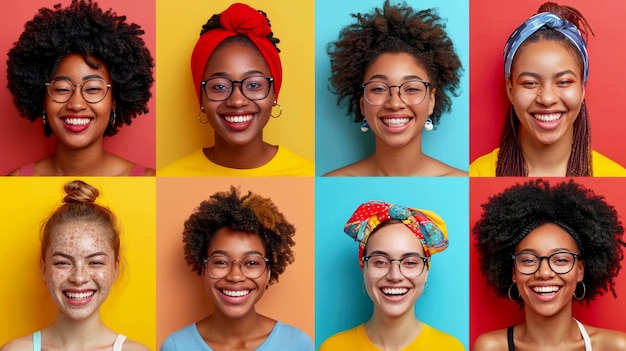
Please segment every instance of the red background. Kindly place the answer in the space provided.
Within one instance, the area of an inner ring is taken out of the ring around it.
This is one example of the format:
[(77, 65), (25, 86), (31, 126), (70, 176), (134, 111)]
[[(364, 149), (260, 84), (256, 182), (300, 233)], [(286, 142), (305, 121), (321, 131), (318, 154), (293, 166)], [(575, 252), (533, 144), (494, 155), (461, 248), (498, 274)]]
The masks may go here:
[[(504, 328), (522, 322), (524, 318), (523, 310), (519, 309), (516, 304), (506, 299), (497, 298), (486, 286), (486, 280), (481, 276), (477, 261), (478, 257), (474, 249), (475, 241), (472, 235), (470, 242), (470, 345), (481, 333)], [(626, 321), (623, 317), (626, 313), (626, 264), (622, 262), (622, 270), (616, 281), (617, 300), (610, 293), (606, 294), (590, 303), (582, 305), (575, 301), (573, 312), (573, 316), (583, 323), (591, 326), (626, 331)], [(470, 231), (482, 213), (481, 204), (485, 203), (490, 197), (517, 183), (522, 183), (529, 180), (526, 178), (500, 177), (494, 178), (470, 178)], [(625, 223), (624, 216), (626, 212), (626, 193), (615, 190), (626, 188), (626, 178), (579, 178), (575, 181), (594, 191), (598, 195), (603, 195), (608, 203), (614, 206), (623, 224)], [(565, 178), (550, 178), (550, 184), (555, 184), (568, 180)]]
[[(544, 0), (507, 1), (497, 0), (470, 0), (470, 161), (492, 150), (499, 145), (500, 132), (509, 102), (506, 96), (502, 52), (507, 39), (514, 29), (535, 13)], [(626, 74), (626, 46), (621, 45), (625, 31), (623, 21), (623, 15), (626, 11), (626, 2), (610, 0), (570, 0), (556, 2), (574, 7), (581, 11), (593, 29), (595, 36), (589, 36), (588, 47), (590, 65), (589, 78), (586, 90), (586, 98), (589, 111), (592, 130), (592, 146), (596, 150), (626, 167), (626, 155), (623, 135), (626, 128), (626, 121), (620, 101), (624, 101), (624, 88), (620, 81)]]

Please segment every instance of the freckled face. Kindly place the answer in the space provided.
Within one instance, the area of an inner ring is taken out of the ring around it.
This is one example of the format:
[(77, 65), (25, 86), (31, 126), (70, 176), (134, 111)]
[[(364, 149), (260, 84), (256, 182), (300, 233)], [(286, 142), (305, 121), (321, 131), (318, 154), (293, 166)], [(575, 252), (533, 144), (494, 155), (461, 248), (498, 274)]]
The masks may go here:
[[(67, 147), (73, 149), (81, 149), (102, 141), (104, 133), (110, 121), (111, 111), (115, 109), (115, 105), (111, 88), (102, 101), (95, 103), (88, 103), (81, 93), (81, 86), (76, 86), (68, 102), (61, 103), (54, 101), (46, 92), (44, 105), (48, 118), (48, 122), (58, 141)], [(101, 66), (96, 69), (89, 66), (80, 54), (68, 54), (61, 61), (57, 70), (50, 80), (65, 78), (70, 80), (72, 84), (83, 84), (88, 78), (102, 78), (106, 83), (111, 84), (109, 70), (103, 62), (94, 58), (89, 58)]]
[(582, 68), (573, 53), (562, 44), (557, 42), (544, 40), (527, 44), (517, 54), (512, 66), (511, 79), (507, 80), (507, 90), (509, 98), (521, 123), (520, 134), (522, 141), (526, 141), (541, 145), (551, 145), (561, 141), (570, 143), (573, 136), (573, 125), (581, 109), (585, 94), (583, 83)]
[(57, 306), (61, 315), (71, 320), (82, 320), (98, 314), (101, 304), (105, 301), (118, 274), (118, 261), (112, 248), (106, 238), (107, 234), (102, 227), (86, 222), (75, 222), (61, 225), (53, 229), (49, 246), (40, 262), (43, 279), (47, 286), (49, 294)]

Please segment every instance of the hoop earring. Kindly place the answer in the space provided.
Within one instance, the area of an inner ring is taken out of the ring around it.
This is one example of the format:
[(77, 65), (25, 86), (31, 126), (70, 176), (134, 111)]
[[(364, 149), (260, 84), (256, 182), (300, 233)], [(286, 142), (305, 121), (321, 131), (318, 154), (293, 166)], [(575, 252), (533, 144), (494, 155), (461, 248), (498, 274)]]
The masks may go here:
[(586, 287), (583, 281), (579, 282), (582, 284), (583, 290), (582, 296), (578, 297), (576, 294), (576, 289), (575, 289), (573, 297), (577, 300), (579, 301), (583, 300), (586, 294)]
[(520, 293), (519, 292), (519, 288), (518, 291), (518, 297), (515, 299), (513, 299), (511, 295), (511, 291), (514, 285), (515, 287), (516, 285), (515, 281), (514, 283), (513, 281), (509, 288), (507, 293), (509, 300), (514, 301), (515, 301), (521, 297)]
[(427, 131), (432, 131), (434, 128), (432, 121), (430, 117), (428, 117), (425, 123), (424, 128)]
[(364, 133), (368, 131), (369, 129), (369, 125), (366, 119), (364, 118), (362, 121), (360, 128), (360, 130)]
[(208, 116), (205, 121), (203, 121), (201, 115), (202, 115), (202, 111), (201, 110), (198, 114), (197, 118), (200, 122), (200, 123), (204, 125), (208, 123), (209, 121)]
[(425, 286), (423, 290), (422, 295), (428, 294), (429, 290), (429, 286), (428, 281), (425, 281)]
[(278, 116), (277, 114), (276, 116), (272, 114), (269, 115), (273, 118), (279, 118), (282, 114), (282, 108), (280, 104), (276, 103), (275, 102), (274, 106), (278, 106), (279, 110)]
[(114, 110), (116, 109), (112, 110), (112, 116), (110, 118), (110, 123), (113, 128), (115, 126), (116, 118), (116, 110)]
[(47, 126), (47, 116), (46, 111), (43, 111), (42, 114), (42, 119), (44, 127), (46, 124)]

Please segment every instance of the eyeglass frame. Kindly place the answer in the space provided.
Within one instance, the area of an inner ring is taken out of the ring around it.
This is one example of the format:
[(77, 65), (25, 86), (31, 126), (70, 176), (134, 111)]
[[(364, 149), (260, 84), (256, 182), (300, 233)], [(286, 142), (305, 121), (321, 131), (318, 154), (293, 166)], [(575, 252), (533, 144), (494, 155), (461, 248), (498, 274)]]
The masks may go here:
[[(214, 77), (204, 80), (200, 82), (201, 88), (208, 100), (215, 102), (222, 102), (228, 100), (232, 95), (235, 90), (235, 83), (239, 83), (241, 92), (243, 96), (247, 99), (251, 101), (258, 101), (266, 99), (268, 97), (274, 83), (274, 78), (267, 76), (250, 76), (252, 77), (247, 77), (241, 80), (232, 80), (228, 78), (222, 77)], [(269, 84), (268, 92), (264, 97), (256, 99), (252, 99), (248, 97), (244, 91), (242, 83), (246, 80), (252, 78), (264, 78), (268, 80)], [(231, 89), (230, 93), (226, 98), (219, 100), (214, 99), (210, 98), (208, 93), (206, 90), (206, 83), (215, 79), (223, 79), (227, 80), (231, 82)]]
[[(231, 273), (234, 266), (233, 262), (239, 262), (239, 270), (246, 278), (251, 279), (256, 279), (260, 277), (268, 270), (269, 266), (269, 258), (254, 254), (245, 256), (240, 260), (236, 260), (222, 254), (217, 255), (213, 255), (203, 259), (203, 263), (204, 269), (208, 271), (208, 268), (207, 268), (209, 260), (214, 257), (221, 256), (229, 260), (229, 264), (230, 268), (223, 276), (219, 277), (215, 277), (209, 272), (207, 272), (212, 278), (217, 279), (221, 279), (227, 276)], [(243, 269), (243, 261), (250, 257), (254, 257), (255, 256), (261, 257), (265, 263), (265, 267), (263, 271), (256, 277), (252, 278), (247, 276)]]
[[(416, 106), (420, 104), (425, 101), (429, 91), (432, 84), (429, 82), (418, 79), (413, 79), (405, 82), (399, 85), (390, 85), (382, 81), (375, 80), (366, 82), (361, 84), (360, 86), (363, 90), (363, 96), (367, 102), (371, 105), (376, 106), (381, 106), (387, 103), (390, 99), (392, 95), (391, 88), (398, 87), (398, 95), (403, 103), (409, 106)], [(401, 87), (406, 84), (412, 82), (419, 82), (424, 84), (426, 88), (426, 91), (423, 99), (418, 103), (414, 104), (410, 104), (405, 101), (402, 96), (401, 91)], [(386, 85), (389, 89), (389, 94), (384, 102), (380, 104), (375, 104), (369, 101), (365, 93), (365, 89), (367, 85), (372, 83), (381, 83)]]
[[(556, 274), (562, 275), (570, 273), (576, 264), (576, 260), (580, 261), (580, 257), (581, 257), (580, 253), (576, 253), (568, 251), (558, 251), (560, 252), (555, 252), (547, 256), (539, 256), (533, 253), (528, 252), (524, 252), (517, 254), (512, 254), (512, 258), (515, 266), (519, 273), (525, 275), (532, 275), (538, 272), (541, 267), (543, 260), (546, 259), (548, 263), (548, 267)], [(570, 254), (574, 257), (574, 261), (568, 271), (561, 273), (555, 271), (552, 266), (550, 262), (550, 258), (558, 254)], [(540, 260), (535, 271), (531, 273), (526, 273), (522, 272), (518, 266), (517, 259), (521, 255), (531, 255)]]
[[(71, 80), (63, 77), (53, 79), (49, 82), (44, 83), (47, 92), (49, 97), (55, 102), (60, 103), (66, 103), (71, 100), (75, 92), (76, 86), (81, 86), (80, 92), (82, 97), (87, 103), (94, 104), (98, 103), (104, 100), (108, 94), (112, 86), (113, 85), (102, 78), (94, 77), (85, 80), (81, 83), (73, 84)], [(106, 88), (106, 92), (100, 100), (94, 101), (90, 101), (85, 97), (84, 92), (84, 87), (87, 81), (99, 80), (105, 83)], [(67, 81), (72, 87), (72, 92), (65, 101), (59, 101), (55, 99), (50, 91), (51, 85), (57, 81)]]
[(366, 264), (364, 265), (370, 269), (368, 265), (370, 258), (374, 256), (378, 256), (383, 257), (389, 260), (389, 266), (387, 272), (380, 277), (386, 276), (391, 272), (391, 268), (394, 261), (399, 261), (399, 270), (402, 275), (409, 278), (402, 270), (402, 261), (408, 258), (418, 258), (423, 261), (423, 265), (422, 269), (419, 274), (415, 276), (411, 276), (410, 278), (416, 278), (422, 275), (427, 266), (430, 261), (430, 257), (425, 257), (418, 254), (413, 254), (405, 256), (399, 259), (394, 259), (386, 255), (380, 254), (376, 254), (372, 255), (364, 256), (360, 259)]

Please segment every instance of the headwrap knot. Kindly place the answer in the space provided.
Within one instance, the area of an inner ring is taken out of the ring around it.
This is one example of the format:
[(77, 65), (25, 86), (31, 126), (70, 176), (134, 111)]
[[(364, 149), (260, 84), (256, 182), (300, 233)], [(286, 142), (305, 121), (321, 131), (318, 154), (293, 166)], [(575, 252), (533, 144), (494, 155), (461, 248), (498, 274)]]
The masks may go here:
[(504, 50), (505, 74), (505, 78), (511, 78), (511, 70), (512, 62), (516, 52), (524, 41), (531, 35), (542, 28), (547, 27), (556, 30), (565, 36), (574, 46), (580, 54), (583, 60), (583, 81), (586, 85), (589, 69), (588, 55), (585, 41), (580, 31), (575, 25), (568, 21), (551, 12), (544, 12), (535, 15), (528, 19), (513, 32), (507, 41)]
[(444, 250), (448, 247), (448, 238), (446, 225), (442, 218), (434, 212), (421, 209), (406, 207), (401, 205), (391, 204), (381, 201), (369, 201), (360, 205), (355, 211), (344, 227), (344, 232), (355, 240), (359, 242), (359, 248), (358, 257), (361, 267), (363, 267), (363, 263), (362, 259), (365, 246), (372, 232), (383, 222), (393, 219), (399, 220), (416, 235), (423, 247), (426, 257)]
[(282, 82), (282, 65), (278, 51), (274, 45), (267, 37), (272, 32), (268, 21), (263, 14), (247, 5), (239, 3), (235, 3), (220, 14), (220, 24), (222, 28), (211, 30), (201, 35), (194, 48), (191, 59), (191, 67), (194, 86), (199, 103), (202, 104), (201, 93), (201, 83), (204, 73), (205, 67), (211, 55), (215, 50), (217, 46), (227, 38), (238, 35), (242, 35), (249, 39), (252, 43), (259, 51), (265, 60), (270, 70), (271, 75), (274, 79), (273, 83), (275, 99), (277, 100)]

